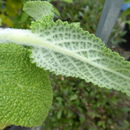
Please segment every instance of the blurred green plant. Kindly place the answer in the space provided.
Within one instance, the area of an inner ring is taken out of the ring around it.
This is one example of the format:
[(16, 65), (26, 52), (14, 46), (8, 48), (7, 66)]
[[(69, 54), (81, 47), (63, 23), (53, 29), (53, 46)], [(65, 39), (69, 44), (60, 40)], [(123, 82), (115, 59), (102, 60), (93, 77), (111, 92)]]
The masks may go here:
[[(105, 0), (84, 0), (78, 1), (80, 0), (74, 0), (73, 3), (69, 4), (61, 2), (52, 2), (58, 9), (60, 13), (60, 17), (58, 17), (64, 21), (75, 22), (80, 22), (80, 24), (83, 29), (88, 31), (92, 33), (96, 33), (97, 26), (102, 12), (103, 7)], [(110, 47), (117, 47), (121, 42), (125, 42), (125, 40), (121, 37), (125, 35), (125, 32), (123, 32), (122, 23), (125, 22), (126, 18), (121, 15), (121, 20), (117, 21), (117, 22), (110, 37), (109, 42)]]
[[(130, 8), (128, 8), (123, 12), (122, 16), (125, 20), (125, 24), (128, 24), (130, 29)], [(130, 0), (125, 0), (125, 3), (130, 3)]]
[(56, 7), (57, 7), (61, 15), (60, 18), (61, 19), (64, 21), (75, 22), (80, 22), (81, 26), (86, 30), (87, 30), (92, 33), (95, 33), (96, 31), (97, 25), (100, 17), (104, 2), (104, 0), (97, 0), (99, 1), (93, 0), (84, 0), (78, 1), (80, 0), (74, 0), (74, 2), (70, 4), (65, 3), (61, 2), (52, 2), (55, 6)]
[(26, 0), (6, 0), (7, 1), (2, 0), (0, 4), (0, 17), (2, 26), (14, 27), (21, 28), (27, 28), (29, 24), (31, 21), (28, 15), (22, 11), (23, 4), (24, 3), (22, 2)]
[(54, 96), (53, 107), (50, 114), (43, 127), (44, 127), (45, 130), (76, 130), (86, 130), (84, 129), (91, 130), (116, 130), (114, 129), (121, 130), (129, 130), (130, 128), (128, 113), (130, 110), (130, 99), (123, 94), (116, 92), (112, 90), (108, 90), (103, 88), (98, 88), (93, 85), (80, 80), (78, 80), (71, 78), (65, 78), (61, 76), (57, 77), (56, 77), (52, 75), (51, 77), (52, 81), (52, 85), (54, 90)]

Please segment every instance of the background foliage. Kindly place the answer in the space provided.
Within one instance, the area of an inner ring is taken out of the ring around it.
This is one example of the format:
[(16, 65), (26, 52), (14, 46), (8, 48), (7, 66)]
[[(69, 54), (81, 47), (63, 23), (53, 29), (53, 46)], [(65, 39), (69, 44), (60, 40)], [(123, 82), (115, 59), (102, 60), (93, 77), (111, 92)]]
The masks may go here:
[[(56, 76), (51, 73), (51, 78), (52, 84), (54, 91), (54, 97), (53, 106), (51, 110), (50, 114), (47, 119), (43, 126), (45, 130), (87, 130), (85, 129), (92, 130), (130, 130), (130, 98), (123, 94), (112, 90), (108, 90), (104, 88), (99, 88), (89, 83), (85, 83), (84, 81), (77, 79), (71, 78), (67, 78), (60, 76)], [(104, 0), (70, 0), (47, 0), (52, 2), (55, 7), (59, 10), (60, 14), (56, 16), (56, 20), (58, 17), (64, 21), (66, 20), (70, 22), (80, 22), (82, 27), (92, 33), (95, 33), (102, 9), (103, 8)], [(31, 19), (27, 14), (22, 11), (23, 4), (26, 0), (6, 0), (0, 1), (0, 17), (1, 25), (4, 27), (27, 28), (29, 28), (30, 23)], [(111, 43), (118, 43), (122, 41), (120, 36), (122, 35), (120, 26), (119, 27), (119, 23), (115, 28), (112, 36), (110, 40)]]

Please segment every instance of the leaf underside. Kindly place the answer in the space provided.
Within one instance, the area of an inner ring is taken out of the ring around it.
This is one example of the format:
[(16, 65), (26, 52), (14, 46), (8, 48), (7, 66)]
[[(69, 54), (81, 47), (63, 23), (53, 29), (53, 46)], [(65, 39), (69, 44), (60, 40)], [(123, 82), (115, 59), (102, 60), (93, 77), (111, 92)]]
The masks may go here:
[(76, 26), (73, 24), (68, 24), (67, 22), (63, 22), (58, 20), (57, 22), (53, 22), (49, 23), (42, 21), (36, 22), (32, 24), (32, 31), (39, 34), (40, 36), (43, 40), (43, 47), (45, 42), (47, 42), (49, 47), (48, 48), (48, 49), (36, 47), (32, 49), (32, 53), (31, 58), (32, 58), (32, 62), (35, 62), (38, 66), (50, 71), (53, 72), (58, 75), (60, 74), (65, 76), (69, 76), (76, 77), (83, 79), (87, 82), (91, 82), (100, 87), (111, 88), (121, 91), (127, 94), (128, 95), (130, 95), (130, 63), (126, 61), (123, 57), (119, 56), (119, 54), (115, 52), (113, 52), (109, 49), (105, 47), (104, 43), (98, 38), (94, 35), (82, 30), (80, 27)]

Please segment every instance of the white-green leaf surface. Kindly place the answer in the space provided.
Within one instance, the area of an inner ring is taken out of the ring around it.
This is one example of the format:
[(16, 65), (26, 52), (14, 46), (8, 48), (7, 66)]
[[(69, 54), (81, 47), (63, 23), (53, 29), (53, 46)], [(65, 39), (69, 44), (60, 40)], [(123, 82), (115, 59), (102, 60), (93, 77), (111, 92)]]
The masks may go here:
[(88, 82), (91, 82), (101, 87), (112, 88), (122, 91), (130, 95), (130, 63), (126, 61), (118, 54), (105, 47), (104, 43), (98, 38), (95, 36), (83, 30), (77, 26), (72, 25), (65, 22), (58, 21), (58, 22), (48, 25), (45, 26), (44, 23), (34, 23), (33, 28), (33, 30), (40, 34), (41, 38), (42, 37), (48, 42), (51, 47), (51, 49), (35, 48), (33, 49), (32, 54), (32, 58), (33, 60), (38, 66), (54, 72), (54, 73), (69, 76), (77, 77), (83, 79)]
[(83, 79), (87, 82), (91, 82), (99, 87), (112, 88), (123, 92), (130, 96), (130, 63), (128, 62), (122, 57), (117, 53), (113, 52), (109, 49), (105, 47), (104, 43), (98, 38), (94, 35), (88, 33), (88, 32), (84, 31), (79, 27), (73, 24), (69, 24), (66, 22), (58, 21), (53, 23), (45, 22), (36, 22), (32, 24), (33, 33), (28, 30), (13, 30), (11, 29), (7, 31), (2, 29), (0, 32), (0, 42), (3, 43), (11, 42), (33, 46), (31, 57), (32, 61), (36, 63), (40, 67), (55, 73), (56, 75), (60, 74), (65, 76), (69, 76), (76, 77)]

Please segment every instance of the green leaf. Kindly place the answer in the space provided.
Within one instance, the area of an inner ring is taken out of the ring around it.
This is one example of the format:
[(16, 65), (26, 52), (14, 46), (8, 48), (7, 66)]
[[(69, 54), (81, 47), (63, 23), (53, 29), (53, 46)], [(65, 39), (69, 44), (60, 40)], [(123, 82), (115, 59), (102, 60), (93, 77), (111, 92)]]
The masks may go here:
[(94, 35), (86, 31), (82, 30), (79, 26), (75, 26), (74, 24), (68, 24), (67, 22), (63, 22), (58, 20), (57, 22), (49, 22), (45, 21), (33, 22), (32, 27), (33, 33), (28, 30), (2, 29), (0, 31), (0, 41), (5, 43), (10, 41), (19, 44), (24, 44), (29, 46), (33, 46), (31, 58), (33, 63), (34, 62), (40, 67), (53, 72), (58, 75), (60, 74), (66, 76), (70, 76), (79, 78), (83, 79), (87, 82), (91, 82), (96, 85), (107, 88), (112, 89), (112, 88), (123, 92), (130, 96), (130, 63), (126, 61), (123, 57), (119, 56), (119, 54), (108, 49), (102, 41)]
[(49, 79), (48, 74), (45, 70), (38, 68), (34, 63), (33, 65), (30, 61), (29, 54), (30, 53), (28, 49), (19, 45), (13, 44), (0, 44), (0, 129), (3, 127), (10, 125), (22, 126), (27, 127), (32, 127), (41, 126), (47, 115), (52, 103), (52, 90)]
[(43, 46), (48, 49), (38, 48), (34, 48), (32, 52), (32, 56), (31, 57), (36, 64), (40, 67), (44, 68), (53, 72), (58, 75), (59, 74), (66, 76), (78, 77), (79, 78), (83, 79), (88, 82), (91, 82), (101, 87), (112, 88), (126, 93), (130, 96), (130, 63), (126, 61), (125, 60), (125, 59), (118, 54), (105, 47), (105, 44), (98, 38), (94, 35), (88, 33), (77, 26), (77, 27), (72, 24), (68, 24), (67, 22), (57, 21), (56, 23), (52, 22), (54, 23), (48, 25), (43, 22), (38, 22), (33, 24), (32, 27), (33, 31), (40, 34), (41, 38), (43, 42), (41, 46)]
[(80, 27), (80, 22), (73, 22), (72, 24), (76, 26), (76, 27)]
[(46, 16), (50, 16), (54, 17), (54, 12), (58, 12), (57, 11), (49, 2), (45, 1), (29, 1), (25, 3), (23, 9), (25, 12), (36, 20), (38, 20), (42, 19)]
[(63, 2), (72, 3), (74, 1), (72, 0), (62, 0)]
[(72, 95), (70, 98), (71, 101), (76, 100), (78, 98), (77, 95)]

